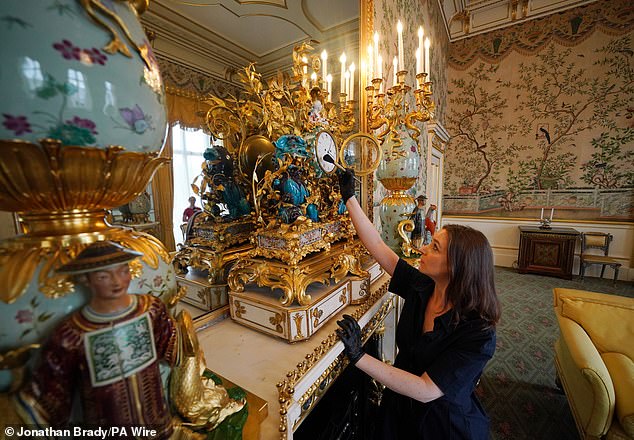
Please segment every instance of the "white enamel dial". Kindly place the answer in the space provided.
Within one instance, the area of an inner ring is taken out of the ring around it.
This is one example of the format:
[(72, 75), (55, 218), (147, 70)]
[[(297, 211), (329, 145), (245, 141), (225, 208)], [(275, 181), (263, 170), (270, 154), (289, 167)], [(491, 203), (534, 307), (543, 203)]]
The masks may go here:
[[(331, 162), (336, 161), (338, 156), (337, 147), (333, 135), (327, 131), (322, 131), (317, 134), (315, 143), (316, 145), (316, 153), (317, 161), (320, 167), (326, 174), (330, 174), (335, 171), (335, 164)], [(327, 155), (330, 156), (331, 161), (330, 162), (324, 159)]]

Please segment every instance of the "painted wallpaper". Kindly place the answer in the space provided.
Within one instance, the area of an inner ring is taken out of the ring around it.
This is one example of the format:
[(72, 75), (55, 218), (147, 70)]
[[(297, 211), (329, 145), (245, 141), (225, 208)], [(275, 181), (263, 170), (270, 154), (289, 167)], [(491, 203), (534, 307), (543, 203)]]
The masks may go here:
[[(415, 52), (418, 45), (417, 31), (419, 26), (423, 26), (426, 37), (430, 37), (431, 45), (430, 50), (431, 80), (433, 84), (434, 101), (436, 105), (435, 120), (443, 124), (445, 120), (447, 96), (447, 59), (449, 48), (448, 38), (445, 30), (439, 5), (435, 0), (374, 0), (374, 30), (380, 33), (380, 50), (384, 58), (383, 75), (388, 85), (392, 84), (393, 71), (392, 66), (392, 59), (397, 53), (397, 35), (396, 26), (399, 19), (403, 22), (403, 42), (406, 68), (408, 72), (407, 84), (414, 87), (415, 81), (414, 72), (416, 65)], [(422, 166), (421, 166), (417, 183), (409, 192), (414, 196), (425, 193), (426, 174), (424, 165), (427, 152), (427, 137), (424, 135), (425, 131), (423, 127), (419, 142)], [(375, 219), (378, 219), (378, 212), (376, 208), (387, 192), (378, 182), (374, 187)], [(413, 106), (413, 96), (409, 103)]]
[(634, 10), (629, 0), (606, 0), (541, 19), (530, 21), (501, 31), (478, 35), (451, 45), (449, 55), (447, 111), (445, 125), (451, 136), (445, 155), (444, 214), (538, 218), (543, 207), (550, 216), (550, 209), (554, 209), (554, 219), (576, 219), (618, 221), (634, 221)]

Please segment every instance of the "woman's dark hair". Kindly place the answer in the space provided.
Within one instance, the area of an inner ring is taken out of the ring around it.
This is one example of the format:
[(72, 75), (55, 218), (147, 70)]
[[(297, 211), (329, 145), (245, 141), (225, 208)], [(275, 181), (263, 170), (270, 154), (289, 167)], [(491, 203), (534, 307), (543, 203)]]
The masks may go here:
[(447, 231), (448, 239), (447, 259), (450, 280), (447, 288), (446, 295), (447, 302), (452, 304), (458, 320), (475, 313), (493, 327), (500, 320), (501, 310), (495, 287), (493, 256), (491, 247), (484, 234), (470, 227), (459, 225), (447, 225), (442, 228)]

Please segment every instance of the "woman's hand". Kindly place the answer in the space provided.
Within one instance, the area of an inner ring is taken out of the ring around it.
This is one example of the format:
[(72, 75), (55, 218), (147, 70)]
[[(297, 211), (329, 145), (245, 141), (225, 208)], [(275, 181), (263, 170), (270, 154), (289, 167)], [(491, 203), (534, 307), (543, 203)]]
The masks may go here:
[(340, 186), (340, 191), (344, 205), (351, 197), (355, 196), (355, 187), (354, 183), (355, 179), (355, 174), (352, 169), (346, 168), (345, 172), (338, 173), (339, 184)]
[(361, 358), (365, 354), (362, 347), (361, 332), (361, 328), (354, 318), (353, 319), (350, 315), (344, 314), (343, 319), (337, 322), (340, 328), (336, 330), (336, 332), (345, 346), (344, 352), (354, 366)]

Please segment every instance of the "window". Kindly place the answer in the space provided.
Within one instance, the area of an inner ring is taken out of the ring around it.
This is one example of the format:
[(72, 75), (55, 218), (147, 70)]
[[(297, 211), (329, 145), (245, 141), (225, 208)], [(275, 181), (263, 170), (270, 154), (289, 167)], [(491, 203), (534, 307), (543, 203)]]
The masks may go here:
[(76, 88), (76, 93), (70, 94), (68, 103), (71, 108), (84, 108), (89, 110), (92, 109), (92, 103), (86, 80), (82, 72), (70, 68), (67, 72), (68, 77), (67, 79), (68, 83)]
[[(201, 166), (204, 160), (203, 155), (204, 151), (210, 144), (210, 136), (201, 130), (182, 129), (180, 126), (176, 125), (172, 130), (174, 188), (173, 231), (176, 243), (183, 243), (183, 236), (181, 227), (184, 210), (189, 206), (188, 198), (192, 196), (196, 197), (196, 201), (195, 205), (202, 208), (201, 199), (196, 196), (191, 188), (191, 184), (201, 172)], [(200, 178), (197, 184), (200, 185)]]
[(27, 83), (27, 88), (31, 94), (34, 98), (36, 90), (42, 86), (44, 81), (42, 71), (39, 62), (28, 57), (25, 57), (22, 62), (22, 68), (23, 78)]

